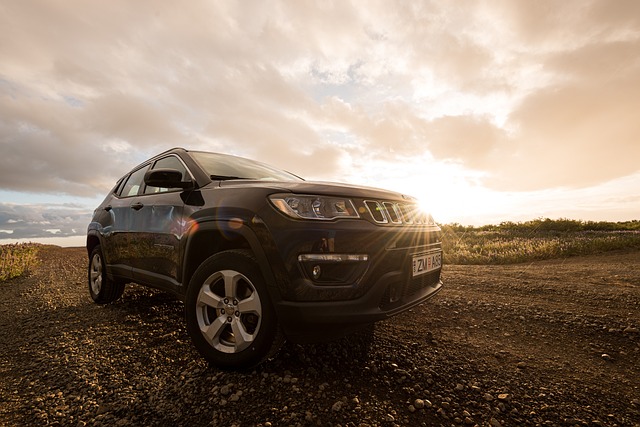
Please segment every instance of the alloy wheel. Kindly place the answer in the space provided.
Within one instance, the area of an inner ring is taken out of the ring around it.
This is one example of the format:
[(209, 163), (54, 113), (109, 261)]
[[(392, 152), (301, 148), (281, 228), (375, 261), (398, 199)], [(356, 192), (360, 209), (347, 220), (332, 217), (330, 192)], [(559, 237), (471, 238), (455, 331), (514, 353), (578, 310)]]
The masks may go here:
[(255, 287), (247, 277), (235, 270), (222, 270), (211, 275), (203, 284), (197, 297), (196, 310), (198, 325), (202, 334), (210, 345), (220, 352), (227, 353), (238, 353), (249, 347), (255, 339), (260, 329), (262, 317), (262, 309), (259, 295)]

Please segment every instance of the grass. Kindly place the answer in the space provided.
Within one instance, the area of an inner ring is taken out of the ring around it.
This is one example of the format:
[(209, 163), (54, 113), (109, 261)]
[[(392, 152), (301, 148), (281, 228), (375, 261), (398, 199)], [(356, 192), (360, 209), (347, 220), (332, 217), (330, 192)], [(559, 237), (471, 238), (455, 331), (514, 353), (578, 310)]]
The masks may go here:
[(456, 224), (443, 225), (443, 247), (446, 264), (509, 264), (564, 257), (595, 254), (624, 249), (640, 249), (640, 221), (633, 221), (621, 223), (599, 222), (586, 222), (564, 219), (558, 220), (539, 219), (520, 223), (505, 222), (498, 225), (491, 225), (479, 227), (469, 227)]
[(23, 243), (17, 244), (0, 245), (0, 283), (26, 274), (35, 266), (37, 262), (37, 252), (40, 245), (32, 243)]

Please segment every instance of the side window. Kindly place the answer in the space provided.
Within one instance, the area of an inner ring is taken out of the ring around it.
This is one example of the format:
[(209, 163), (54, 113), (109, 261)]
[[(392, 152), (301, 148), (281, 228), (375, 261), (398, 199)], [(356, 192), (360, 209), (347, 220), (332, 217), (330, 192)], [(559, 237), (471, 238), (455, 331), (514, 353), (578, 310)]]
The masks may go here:
[[(162, 169), (166, 168), (178, 170), (182, 173), (182, 179), (184, 180), (187, 173), (186, 168), (178, 158), (174, 156), (170, 156), (157, 160), (151, 169)], [(151, 194), (165, 192), (175, 190), (182, 190), (178, 188), (164, 188), (148, 186), (145, 190), (145, 194)]]
[(121, 193), (126, 179), (125, 178), (121, 178), (123, 179), (119, 180), (114, 188), (113, 194), (114, 193), (119, 196), (120, 196)]
[(137, 170), (130, 175), (123, 187), (120, 194), (121, 197), (126, 197), (135, 196), (141, 193), (140, 189), (144, 186), (144, 181), (143, 183), (144, 175), (148, 168), (148, 166)]

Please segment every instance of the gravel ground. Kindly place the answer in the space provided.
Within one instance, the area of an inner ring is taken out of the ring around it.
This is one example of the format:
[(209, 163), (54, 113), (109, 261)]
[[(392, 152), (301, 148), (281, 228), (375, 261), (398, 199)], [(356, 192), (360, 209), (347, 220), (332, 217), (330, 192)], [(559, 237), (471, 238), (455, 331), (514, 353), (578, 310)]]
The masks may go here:
[(41, 265), (31, 276), (0, 284), (0, 425), (126, 426), (130, 425), (241, 426), (396, 426), (640, 426), (640, 251), (510, 266), (445, 266), (446, 288), (430, 302), (342, 341), (320, 345), (286, 345), (276, 359), (250, 372), (223, 372), (207, 366), (190, 343), (185, 327), (182, 304), (163, 293), (129, 284), (122, 299), (113, 305), (97, 306), (90, 301), (86, 287), (86, 252), (81, 248), (46, 247), (40, 252)]

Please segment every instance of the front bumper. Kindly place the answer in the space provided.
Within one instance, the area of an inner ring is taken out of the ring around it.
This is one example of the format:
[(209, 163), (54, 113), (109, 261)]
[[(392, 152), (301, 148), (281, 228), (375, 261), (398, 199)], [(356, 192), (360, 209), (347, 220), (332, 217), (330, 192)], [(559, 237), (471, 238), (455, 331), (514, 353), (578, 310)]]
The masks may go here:
[(435, 295), (442, 289), (443, 285), (439, 278), (440, 270), (417, 279), (406, 279), (405, 274), (396, 272), (386, 274), (379, 278), (366, 294), (357, 299), (344, 301), (301, 302), (281, 301), (276, 304), (279, 319), (285, 333), (289, 340), (300, 343), (321, 341), (340, 337), (369, 324), (392, 317), (426, 301)]

